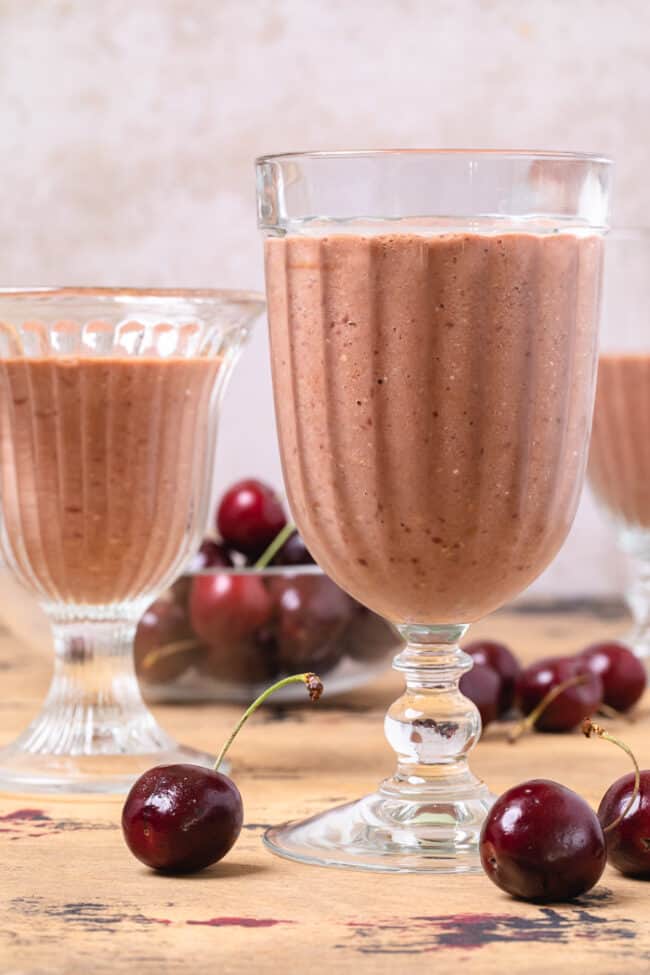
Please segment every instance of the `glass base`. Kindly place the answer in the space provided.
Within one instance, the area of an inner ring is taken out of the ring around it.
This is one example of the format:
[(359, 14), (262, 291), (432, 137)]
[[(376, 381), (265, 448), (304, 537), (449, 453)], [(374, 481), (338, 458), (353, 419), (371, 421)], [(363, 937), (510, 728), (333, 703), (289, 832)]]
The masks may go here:
[(632, 629), (628, 631), (622, 636), (621, 641), (630, 648), (641, 661), (650, 673), (650, 631), (646, 625), (635, 625)]
[(147, 713), (146, 728), (140, 727), (140, 732), (147, 732), (136, 745), (133, 741), (117, 740), (113, 737), (108, 740), (85, 742), (85, 747), (66, 748), (66, 742), (58, 742), (64, 747), (59, 752), (48, 749), (48, 743), (43, 738), (46, 715), (44, 711), (20, 737), (0, 751), (0, 793), (18, 793), (28, 795), (124, 795), (143, 772), (155, 765), (189, 763), (210, 767), (215, 764), (215, 756), (178, 744), (159, 727), (151, 715)]
[(161, 764), (191, 763), (209, 767), (216, 761), (213, 756), (181, 745), (161, 728), (143, 700), (133, 667), (132, 650), (135, 623), (102, 619), (53, 624), (55, 651), (54, 673), (48, 694), (40, 712), (18, 738), (0, 750), (0, 792), (36, 795), (124, 795), (144, 771)]
[(481, 871), (478, 849), (481, 826), (495, 798), (478, 782), (470, 794), (445, 797), (442, 784), (433, 791), (408, 798), (391, 794), (390, 787), (307, 819), (270, 828), (264, 835), (265, 845), (275, 854), (296, 861), (316, 865), (404, 873), (476, 873)]

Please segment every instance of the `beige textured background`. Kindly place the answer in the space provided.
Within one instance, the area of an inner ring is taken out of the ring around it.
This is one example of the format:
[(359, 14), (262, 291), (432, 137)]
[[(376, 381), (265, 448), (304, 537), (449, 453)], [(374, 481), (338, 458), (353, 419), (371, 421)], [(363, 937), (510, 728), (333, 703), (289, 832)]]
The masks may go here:
[[(0, 237), (0, 285), (67, 283), (261, 287), (262, 276), (254, 210), (253, 157), (260, 152), (292, 149), (397, 146), (507, 146), (604, 151), (618, 158), (617, 216), (620, 221), (649, 222), (650, 5), (644, 0), (223, 0), (0, 0), (0, 105), (2, 111)], [(221, 444), (222, 482), (250, 472), (279, 482), (264, 328), (260, 328), (233, 382), (224, 419)], [(619, 584), (621, 567), (608, 533), (586, 500), (567, 547), (536, 588), (543, 593), (607, 591)]]

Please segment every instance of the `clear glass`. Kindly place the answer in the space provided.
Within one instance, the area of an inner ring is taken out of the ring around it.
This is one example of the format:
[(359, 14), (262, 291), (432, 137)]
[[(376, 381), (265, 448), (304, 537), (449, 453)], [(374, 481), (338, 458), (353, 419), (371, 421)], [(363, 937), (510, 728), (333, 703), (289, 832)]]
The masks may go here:
[(393, 664), (405, 676), (406, 690), (387, 712), (384, 732), (397, 757), (397, 770), (372, 795), (300, 822), (269, 829), (265, 841), (275, 853), (304, 862), (394, 871), (465, 872), (479, 869), (477, 838), (493, 797), (467, 764), (480, 733), (479, 712), (459, 691), (459, 679), (472, 663), (457, 645), (469, 624), (515, 596), (547, 566), (567, 536), (582, 486), (593, 403), (602, 242), (607, 220), (611, 163), (599, 157), (552, 153), (449, 151), (388, 151), (302, 154), (261, 158), (257, 164), (259, 224), (265, 235), (266, 278), (276, 412), (285, 479), (293, 514), (311, 552), (326, 572), (351, 595), (396, 625), (407, 644)]
[(588, 469), (589, 484), (603, 512), (613, 526), (619, 547), (627, 556), (629, 579), (625, 596), (633, 618), (633, 628), (623, 637), (650, 668), (650, 228), (614, 229), (608, 237), (603, 296), (603, 322), (593, 432)]
[(51, 622), (55, 648), (54, 677), (42, 711), (16, 741), (0, 751), (0, 790), (30, 793), (122, 793), (144, 769), (162, 762), (188, 760), (206, 764), (210, 757), (178, 745), (158, 724), (143, 702), (133, 666), (133, 638), (139, 617), (155, 596), (169, 585), (195, 550), (206, 525), (212, 495), (217, 421), (223, 391), (249, 329), (264, 307), (262, 296), (228, 291), (152, 291), (104, 289), (41, 289), (33, 291), (0, 291), (0, 542), (5, 562), (18, 579), (42, 604)]

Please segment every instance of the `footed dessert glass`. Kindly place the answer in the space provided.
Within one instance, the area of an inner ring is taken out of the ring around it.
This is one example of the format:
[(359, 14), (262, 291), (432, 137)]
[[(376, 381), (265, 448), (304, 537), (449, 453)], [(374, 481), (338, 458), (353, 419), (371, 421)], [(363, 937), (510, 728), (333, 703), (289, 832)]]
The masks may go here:
[(650, 667), (650, 229), (614, 229), (609, 237), (603, 295), (603, 322), (593, 429), (588, 468), (588, 480), (597, 500), (614, 527), (619, 547), (627, 557), (629, 577), (626, 599), (634, 620), (632, 631), (623, 638)]
[(481, 734), (477, 708), (459, 692), (459, 679), (472, 663), (457, 643), (471, 623), (517, 595), (547, 566), (562, 544), (573, 519), (583, 480), (592, 411), (603, 234), (607, 222), (610, 163), (602, 158), (572, 154), (463, 151), (387, 151), (292, 154), (258, 159), (258, 222), (264, 237), (275, 402), (284, 472), (292, 511), (307, 546), (323, 569), (355, 598), (396, 625), (407, 645), (393, 663), (404, 676), (407, 690), (388, 710), (384, 731), (397, 756), (397, 769), (374, 794), (303, 821), (269, 829), (265, 841), (276, 854), (311, 863), (395, 871), (460, 872), (478, 870), (478, 836), (493, 797), (468, 766), (468, 754)]
[(0, 751), (0, 790), (36, 793), (124, 792), (141, 772), (155, 764), (181, 761), (208, 762), (210, 757), (181, 746), (161, 729), (143, 702), (133, 666), (133, 639), (137, 622), (152, 599), (172, 581), (195, 550), (205, 528), (212, 494), (217, 419), (223, 390), (251, 325), (263, 309), (262, 296), (228, 291), (148, 291), (81, 288), (0, 291), (0, 543), (6, 564), (43, 606), (51, 622), (55, 649), (54, 677), (43, 709), (18, 739)]

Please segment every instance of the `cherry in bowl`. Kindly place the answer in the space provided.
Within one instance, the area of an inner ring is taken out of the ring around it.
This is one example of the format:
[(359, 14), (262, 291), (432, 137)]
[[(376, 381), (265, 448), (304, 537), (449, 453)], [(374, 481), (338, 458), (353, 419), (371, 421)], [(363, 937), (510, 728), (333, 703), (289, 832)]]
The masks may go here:
[[(146, 668), (139, 667), (146, 694), (154, 701), (230, 700), (245, 701), (259, 693), (268, 683), (298, 671), (315, 670), (326, 679), (331, 694), (346, 691), (370, 681), (399, 649), (400, 637), (388, 623), (357, 603), (314, 565), (304, 566), (271, 566), (265, 569), (242, 567), (210, 569), (182, 576), (165, 596), (174, 616), (184, 627), (178, 636), (171, 633), (171, 628), (147, 628), (148, 612), (139, 632), (142, 657), (149, 653)], [(289, 703), (300, 698), (299, 689), (290, 685), (278, 693), (278, 702)], [(149, 629), (146, 650), (142, 641)], [(152, 670), (152, 659), (159, 664)]]
[(219, 535), (226, 546), (253, 559), (260, 557), (288, 522), (281, 502), (272, 488), (258, 479), (249, 478), (237, 482), (224, 493), (218, 508), (216, 521)]

